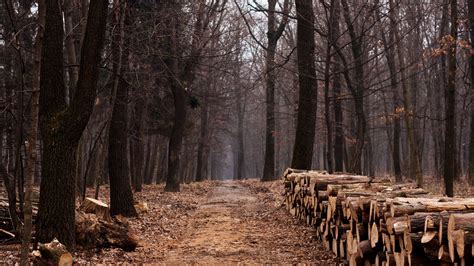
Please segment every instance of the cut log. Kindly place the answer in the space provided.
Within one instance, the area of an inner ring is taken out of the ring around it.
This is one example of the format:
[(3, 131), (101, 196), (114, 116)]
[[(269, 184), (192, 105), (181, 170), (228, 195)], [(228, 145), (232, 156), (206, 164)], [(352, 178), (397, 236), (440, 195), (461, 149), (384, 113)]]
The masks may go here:
[(43, 265), (53, 265), (68, 266), (73, 264), (73, 258), (71, 254), (67, 251), (66, 247), (62, 244), (55, 238), (52, 242), (44, 244), (39, 243), (38, 248), (41, 256), (38, 258), (36, 258), (38, 264)]
[[(450, 257), (453, 263), (458, 255), (462, 260), (465, 255), (465, 249), (466, 245), (471, 246), (474, 240), (474, 213), (454, 213), (450, 215), (447, 229), (447, 233), (449, 252)], [(454, 253), (456, 249), (457, 256)]]
[[(474, 220), (465, 213), (474, 212), (474, 198), (449, 198), (430, 194), (412, 183), (392, 185), (361, 176), (329, 174), (323, 171), (296, 171), (288, 170), (285, 174), (285, 202), (289, 210), (298, 218), (315, 227), (316, 235), (328, 249), (341, 258), (345, 257), (350, 265), (379, 264), (386, 265), (425, 265), (427, 257), (434, 265), (456, 262), (462, 264), (471, 263), (474, 234), (474, 221), (472, 226), (469, 220)], [(448, 221), (451, 214), (455, 215), (454, 221), (448, 231)], [(467, 217), (463, 223), (463, 214)]]

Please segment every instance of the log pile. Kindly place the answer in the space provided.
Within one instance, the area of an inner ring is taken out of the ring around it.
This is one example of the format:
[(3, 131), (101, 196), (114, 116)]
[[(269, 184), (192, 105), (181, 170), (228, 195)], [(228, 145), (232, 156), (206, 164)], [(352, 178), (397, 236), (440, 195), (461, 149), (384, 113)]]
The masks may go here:
[(348, 261), (349, 265), (451, 265), (455, 263), (462, 265), (472, 265), (474, 249), (474, 198), (449, 198), (431, 194), (412, 183), (393, 184), (388, 180), (377, 180), (364, 176), (344, 174), (329, 174), (323, 171), (306, 171), (287, 169), (284, 174), (285, 202), (288, 211), (297, 218), (316, 228), (316, 235), (323, 243), (327, 249), (332, 251), (337, 256)]

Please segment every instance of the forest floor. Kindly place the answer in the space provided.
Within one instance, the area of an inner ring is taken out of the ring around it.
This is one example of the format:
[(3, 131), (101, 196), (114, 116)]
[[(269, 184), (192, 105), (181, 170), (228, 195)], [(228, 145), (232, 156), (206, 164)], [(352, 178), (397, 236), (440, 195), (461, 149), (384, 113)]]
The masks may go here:
[[(140, 246), (133, 252), (125, 252), (119, 249), (106, 249), (90, 251), (77, 251), (73, 255), (77, 264), (141, 263), (154, 263), (170, 265), (187, 264), (285, 264), (306, 263), (314, 265), (335, 265), (338, 261), (314, 237), (313, 229), (304, 225), (288, 214), (283, 206), (281, 181), (261, 183), (257, 180), (246, 180), (244, 181), (209, 181), (182, 185), (181, 193), (164, 193), (162, 185), (145, 186), (142, 192), (134, 194), (137, 202), (147, 202), (149, 210), (138, 218), (129, 220), (132, 230), (140, 238)], [(19, 245), (0, 245), (0, 262), (12, 263), (18, 261)], [(107, 190), (104, 188), (99, 199), (107, 201)]]
[[(140, 214), (139, 218), (130, 219), (131, 230), (140, 238), (140, 246), (133, 252), (125, 252), (120, 249), (78, 250), (73, 254), (76, 264), (109, 264), (113, 263), (150, 264), (241, 264), (293, 264), (300, 263), (316, 265), (334, 265), (339, 262), (331, 253), (327, 252), (320, 242), (315, 239), (313, 229), (303, 224), (288, 214), (283, 205), (282, 186), (281, 181), (263, 183), (255, 179), (240, 181), (207, 181), (198, 183), (182, 184), (180, 193), (165, 193), (163, 185), (154, 185), (144, 186), (143, 191), (135, 194), (135, 201), (148, 204), (148, 211)], [(19, 261), (19, 244), (13, 245), (0, 245), (0, 265), (5, 264), (11, 265)], [(473, 189), (463, 180), (455, 184), (456, 196), (474, 196)], [(442, 181), (427, 177), (425, 181), (426, 188), (433, 193), (442, 193), (443, 189)], [(101, 187), (99, 199), (108, 203), (108, 187)], [(89, 191), (89, 196), (93, 195), (93, 191)]]

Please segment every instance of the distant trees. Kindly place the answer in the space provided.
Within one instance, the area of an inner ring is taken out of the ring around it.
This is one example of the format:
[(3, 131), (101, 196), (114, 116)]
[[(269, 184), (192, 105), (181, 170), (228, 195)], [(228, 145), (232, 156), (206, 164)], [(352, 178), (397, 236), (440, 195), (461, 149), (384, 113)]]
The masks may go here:
[[(165, 191), (179, 191), (180, 183), (224, 177), (274, 179), (288, 166), (305, 169), (318, 168), (339, 172), (344, 171), (368, 175), (393, 175), (398, 183), (412, 178), (421, 186), (427, 176), (435, 176), (440, 182), (444, 178), (447, 195), (454, 195), (454, 185), (466, 176), (474, 184), (474, 112), (472, 108), (474, 65), (472, 52), (474, 1), (444, 1), (437, 4), (429, 1), (331, 0), (320, 1), (296, 0), (295, 11), (290, 0), (246, 1), (205, 0), (193, 1), (113, 1), (113, 12), (108, 12), (108, 1), (45, 1), (46, 11), (43, 42), (38, 41), (42, 28), (38, 26), (39, 11), (32, 1), (0, 0), (0, 128), (0, 176), (8, 195), (14, 230), (21, 230), (22, 223), (29, 224), (28, 204), (30, 181), (41, 185), (40, 207), (36, 231), (39, 241), (47, 241), (56, 236), (71, 248), (74, 243), (73, 226), (75, 194), (79, 190), (84, 198), (93, 187), (98, 198), (101, 184), (109, 183), (112, 213), (134, 217), (133, 192), (142, 191), (142, 184), (166, 182)], [(35, 97), (39, 97), (39, 133), (35, 133)], [(39, 58), (39, 43), (43, 48)]]

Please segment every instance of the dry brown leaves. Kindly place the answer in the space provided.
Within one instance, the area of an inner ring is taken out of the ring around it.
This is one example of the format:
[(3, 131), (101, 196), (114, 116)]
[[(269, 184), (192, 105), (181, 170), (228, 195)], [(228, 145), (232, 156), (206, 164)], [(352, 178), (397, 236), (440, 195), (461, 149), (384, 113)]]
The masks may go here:
[[(233, 183), (226, 182), (210, 181), (182, 185), (181, 193), (164, 193), (162, 185), (145, 186), (142, 192), (135, 194), (135, 201), (147, 204), (148, 210), (138, 218), (130, 220), (131, 229), (140, 239), (140, 246), (133, 252), (125, 252), (119, 249), (85, 250), (77, 250), (73, 255), (76, 264), (100, 264), (123, 263), (135, 264), (148, 263), (174, 264), (187, 263), (210, 264), (232, 263), (258, 264), (271, 263), (284, 264), (305, 263), (319, 265), (332, 265), (337, 262), (333, 255), (325, 250), (319, 242), (314, 239), (314, 230), (289, 215), (282, 206), (282, 186), (280, 181), (262, 183), (257, 180), (246, 180)], [(11, 264), (18, 261), (19, 245), (0, 246), (0, 262)], [(99, 199), (107, 202), (107, 188), (103, 188)]]

